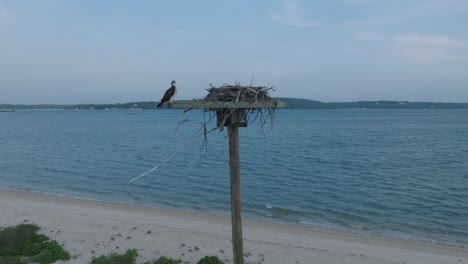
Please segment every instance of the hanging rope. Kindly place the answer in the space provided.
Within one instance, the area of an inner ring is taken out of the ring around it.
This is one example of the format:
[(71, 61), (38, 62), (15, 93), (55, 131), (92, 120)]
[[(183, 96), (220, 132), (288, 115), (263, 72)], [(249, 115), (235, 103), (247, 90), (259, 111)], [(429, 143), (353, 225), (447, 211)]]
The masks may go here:
[(188, 141), (179, 145), (162, 163), (160, 163), (148, 171), (130, 180), (127, 184), (127, 192), (129, 192), (129, 185), (133, 182), (142, 178), (148, 175), (156, 170), (162, 165), (163, 165), (168, 162), (183, 148), (187, 145), (192, 143), (195, 138), (196, 138), (197, 134), (205, 129), (207, 124), (213, 119), (211, 117), (210, 120), (209, 120), (202, 125), (199, 129), (194, 132), (188, 140)]

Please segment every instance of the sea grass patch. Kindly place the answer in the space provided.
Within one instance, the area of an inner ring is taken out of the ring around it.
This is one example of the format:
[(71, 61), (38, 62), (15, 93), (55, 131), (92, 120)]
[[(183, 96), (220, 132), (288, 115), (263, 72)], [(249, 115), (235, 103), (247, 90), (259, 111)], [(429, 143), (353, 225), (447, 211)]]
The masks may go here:
[(163, 256), (158, 259), (152, 262), (146, 262), (142, 264), (180, 264), (183, 262), (180, 260), (175, 260), (177, 259), (168, 258)]
[(217, 256), (206, 256), (199, 260), (200, 261), (196, 264), (224, 264), (224, 262), (220, 260)]
[(38, 234), (37, 232), (40, 228), (36, 225), (32, 224), (21, 224), (16, 226), (0, 229), (0, 264), (11, 264), (32, 263), (46, 264), (53, 263), (59, 260), (70, 260), (70, 254), (66, 251), (55, 241), (42, 234)]
[(95, 258), (89, 263), (92, 264), (135, 264), (138, 253), (136, 249), (128, 249), (126, 253), (122, 254), (113, 253), (108, 256), (103, 255), (97, 258)]

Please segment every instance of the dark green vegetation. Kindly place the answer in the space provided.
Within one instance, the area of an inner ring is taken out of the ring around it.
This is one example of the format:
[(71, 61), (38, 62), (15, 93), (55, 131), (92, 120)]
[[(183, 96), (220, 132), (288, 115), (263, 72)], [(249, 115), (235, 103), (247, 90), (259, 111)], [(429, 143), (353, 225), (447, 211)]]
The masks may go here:
[(119, 254), (113, 253), (109, 256), (101, 256), (92, 260), (90, 264), (135, 264), (138, 253), (136, 249), (130, 249), (124, 254)]
[[(113, 253), (109, 256), (101, 256), (92, 260), (90, 264), (136, 264), (136, 260), (138, 253), (136, 249), (129, 249), (125, 254), (119, 254)], [(151, 261), (144, 262), (143, 264), (180, 264), (183, 262), (180, 260), (176, 260), (171, 258), (161, 257), (159, 259)], [(218, 257), (214, 256), (205, 256), (196, 264), (224, 264)]]
[[(26, 264), (31, 263), (48, 264), (53, 263), (59, 260), (70, 260), (70, 254), (63, 249), (56, 241), (51, 240), (46, 236), (41, 234), (37, 234), (39, 227), (33, 224), (21, 224), (16, 226), (0, 229), (0, 264)], [(122, 254), (113, 253), (108, 256), (101, 256), (92, 260), (89, 264), (136, 264), (138, 253), (136, 249), (129, 249), (126, 253)], [(181, 264), (182, 261), (164, 257), (160, 257), (159, 259), (146, 262), (142, 264)], [(212, 256), (204, 256), (197, 264), (224, 264), (218, 257)]]
[(143, 264), (180, 264), (183, 262), (180, 260), (175, 260), (171, 258), (161, 257), (159, 259), (152, 262), (146, 262)]
[[(90, 264), (136, 264), (136, 259), (138, 255), (138, 253), (136, 249), (129, 249), (126, 253), (122, 254), (119, 254), (113, 253), (109, 256), (101, 256), (92, 260)], [(159, 259), (152, 261), (153, 262), (148, 261), (142, 264), (182, 264), (181, 260), (176, 260), (169, 258), (164, 257), (160, 257)]]
[(51, 241), (46, 235), (37, 234), (39, 227), (32, 224), (21, 224), (14, 227), (11, 227), (0, 229), (0, 264), (21, 264), (35, 262), (33, 263), (47, 264), (56, 262), (58, 260), (70, 260), (70, 254), (63, 249), (56, 241)]
[(214, 256), (206, 256), (201, 259), (200, 260), (197, 264), (224, 264), (218, 257)]
[[(355, 108), (372, 109), (468, 109), (468, 103), (452, 103), (430, 102), (418, 102), (396, 101), (368, 101), (346, 102), (331, 102), (327, 103), (323, 102), (305, 99), (287, 98), (274, 98), (287, 104), (287, 108), (292, 109), (351, 109)], [(115, 104), (89, 104), (67, 105), (54, 105), (50, 104), (36, 105), (22, 105), (0, 104), (0, 109), (64, 109), (69, 110), (82, 109), (80, 110), (89, 109), (95, 110), (114, 109), (156, 109), (157, 102), (129, 102), (131, 103)]]
[(27, 262), (23, 261), (21, 257), (17, 256), (7, 256), (3, 257), (0, 257), (0, 264), (27, 264)]
[[(138, 255), (138, 253), (136, 249), (129, 249), (126, 253), (122, 254), (119, 254), (113, 253), (109, 256), (101, 256), (92, 260), (90, 264), (136, 264), (136, 259)], [(163, 257), (160, 257), (159, 259), (152, 261), (153, 262), (148, 261), (142, 264), (179, 264), (183, 263), (179, 260), (175, 260), (170, 258)]]

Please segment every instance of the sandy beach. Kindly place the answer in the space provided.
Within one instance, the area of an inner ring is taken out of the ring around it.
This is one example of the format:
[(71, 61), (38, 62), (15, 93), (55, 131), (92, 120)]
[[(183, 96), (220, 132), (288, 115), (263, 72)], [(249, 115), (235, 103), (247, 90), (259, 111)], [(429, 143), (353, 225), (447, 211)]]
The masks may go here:
[[(88, 263), (92, 257), (113, 252), (123, 253), (130, 248), (136, 248), (139, 252), (138, 263), (164, 256), (181, 259), (186, 263), (195, 263), (204, 255), (216, 255), (227, 263), (231, 263), (232, 248), (230, 243), (231, 227), (229, 218), (200, 214), (99, 202), (72, 199), (39, 194), (1, 191), (0, 196), (0, 226), (4, 227), (25, 222), (34, 223), (42, 227), (41, 232), (58, 241), (75, 257), (67, 263)], [(244, 219), (244, 250), (246, 263), (276, 263), (280, 264), (297, 263), (357, 263), (445, 263), (468, 263), (468, 249), (459, 247), (359, 235), (343, 232), (326, 231), (287, 225), (267, 223)]]

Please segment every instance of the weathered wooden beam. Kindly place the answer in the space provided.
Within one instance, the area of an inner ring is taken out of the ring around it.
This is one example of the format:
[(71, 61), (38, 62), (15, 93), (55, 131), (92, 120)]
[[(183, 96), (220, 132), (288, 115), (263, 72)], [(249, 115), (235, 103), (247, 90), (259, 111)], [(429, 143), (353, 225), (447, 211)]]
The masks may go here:
[(240, 166), (239, 143), (239, 137), (238, 126), (234, 125), (238, 122), (236, 113), (235, 115), (231, 115), (231, 123), (228, 127), (229, 145), (230, 174), (231, 203), (232, 240), (233, 246), (233, 264), (244, 264), (243, 251), (243, 238), (242, 229), (241, 206), (241, 189)]
[(217, 109), (246, 109), (269, 108), (285, 108), (286, 104), (282, 102), (204, 102), (196, 101), (194, 102), (174, 102), (168, 104), (169, 108), (180, 109), (190, 109), (188, 108), (197, 109), (208, 109), (208, 110), (212, 109), (216, 110)]

